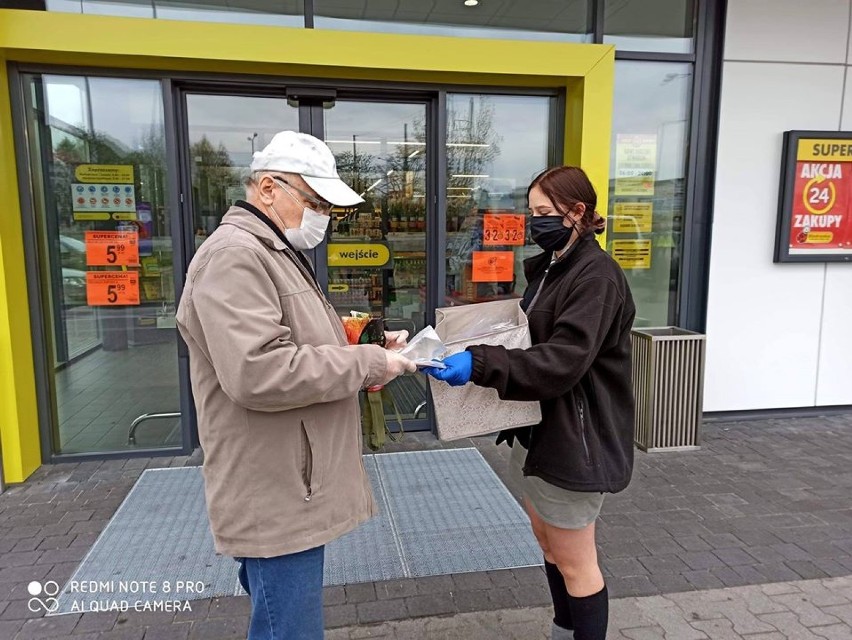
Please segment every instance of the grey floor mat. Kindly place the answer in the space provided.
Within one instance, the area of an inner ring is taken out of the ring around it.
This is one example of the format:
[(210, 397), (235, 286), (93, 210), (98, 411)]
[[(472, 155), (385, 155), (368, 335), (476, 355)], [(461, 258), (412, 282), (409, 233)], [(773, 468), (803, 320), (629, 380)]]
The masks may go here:
[[(364, 459), (381, 515), (326, 547), (325, 584), (331, 585), (540, 565), (540, 553), (525, 514), (476, 448), (369, 455)], [(57, 614), (91, 611), (114, 601), (128, 601), (130, 608), (170, 600), (188, 600), (243, 593), (238, 583), (236, 561), (215, 554), (205, 508), (201, 470), (197, 467), (145, 471), (59, 596)], [(139, 586), (144, 582), (154, 586), (158, 592), (128, 592), (127, 587)], [(190, 592), (176, 589), (179, 581), (200, 583)], [(72, 592), (71, 586), (95, 587), (91, 593)]]
[(325, 585), (336, 585), (394, 579), (404, 575), (404, 567), (395, 537), (386, 497), (383, 492), (377, 455), (364, 456), (365, 467), (373, 487), (374, 496), (379, 509), (379, 515), (352, 532), (326, 546), (324, 580)]
[[(530, 531), (528, 519), (521, 508), (476, 449), (464, 449), (387, 454), (383, 459), (382, 472), (391, 513), (410, 575), (415, 577), (487, 570), (540, 564), (540, 550)], [(434, 453), (441, 453), (437, 460)]]

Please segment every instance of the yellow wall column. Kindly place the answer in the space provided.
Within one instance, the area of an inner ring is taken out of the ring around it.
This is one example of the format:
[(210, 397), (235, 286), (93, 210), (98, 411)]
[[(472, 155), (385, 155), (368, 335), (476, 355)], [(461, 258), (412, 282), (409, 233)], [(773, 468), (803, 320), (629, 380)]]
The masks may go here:
[[(596, 190), (598, 198), (597, 210), (602, 216), (607, 217), (609, 191), (612, 119), (614, 94), (615, 52), (613, 47), (580, 79), (570, 82), (566, 88), (566, 113), (564, 161), (568, 164), (579, 166), (585, 170)], [(606, 247), (606, 233), (597, 237), (601, 246)]]
[(0, 195), (2, 202), (0, 209), (0, 439), (3, 461), (3, 474), (6, 483), (23, 482), (41, 463), (39, 431), (24, 254), (24, 248), (12, 126), (8, 73), (5, 59), (0, 58)]

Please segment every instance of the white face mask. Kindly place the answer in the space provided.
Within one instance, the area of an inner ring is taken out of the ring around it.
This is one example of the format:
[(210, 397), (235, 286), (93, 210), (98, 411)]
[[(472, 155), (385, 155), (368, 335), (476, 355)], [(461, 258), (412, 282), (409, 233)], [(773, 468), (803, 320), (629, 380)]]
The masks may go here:
[(300, 228), (296, 229), (285, 229), (284, 235), (296, 250), (309, 250), (314, 248), (320, 244), (323, 240), (330, 221), (330, 216), (320, 214), (305, 206)]
[[(319, 245), (323, 240), (331, 218), (304, 206), (301, 224), (298, 229), (285, 228), (284, 235), (296, 250), (302, 251), (312, 249)], [(283, 225), (283, 220), (271, 204), (269, 206)], [(294, 201), (299, 202), (288, 190), (281, 187)]]

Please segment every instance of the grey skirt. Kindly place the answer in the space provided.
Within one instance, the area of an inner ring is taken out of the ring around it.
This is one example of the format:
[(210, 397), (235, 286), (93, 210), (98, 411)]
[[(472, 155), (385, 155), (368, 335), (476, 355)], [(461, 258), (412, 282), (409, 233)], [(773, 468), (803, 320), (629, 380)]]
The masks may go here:
[(580, 492), (567, 490), (551, 484), (540, 478), (533, 476), (524, 476), (522, 471), (528, 451), (516, 441), (513, 445), (510, 460), (510, 472), (522, 490), (529, 503), (542, 520), (554, 527), (568, 529), (582, 529), (595, 521), (600, 513), (604, 498), (604, 494), (600, 492)]

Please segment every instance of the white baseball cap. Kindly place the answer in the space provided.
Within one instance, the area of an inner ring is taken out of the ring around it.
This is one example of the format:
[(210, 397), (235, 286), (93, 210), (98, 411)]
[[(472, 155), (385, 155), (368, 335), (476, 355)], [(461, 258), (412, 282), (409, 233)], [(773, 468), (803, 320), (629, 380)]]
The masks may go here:
[(365, 201), (359, 195), (340, 179), (336, 167), (334, 155), (325, 143), (311, 135), (292, 131), (281, 131), (274, 136), (269, 144), (262, 150), (254, 153), (250, 168), (252, 172), (269, 171), (298, 174), (323, 199), (337, 206), (352, 206)]

